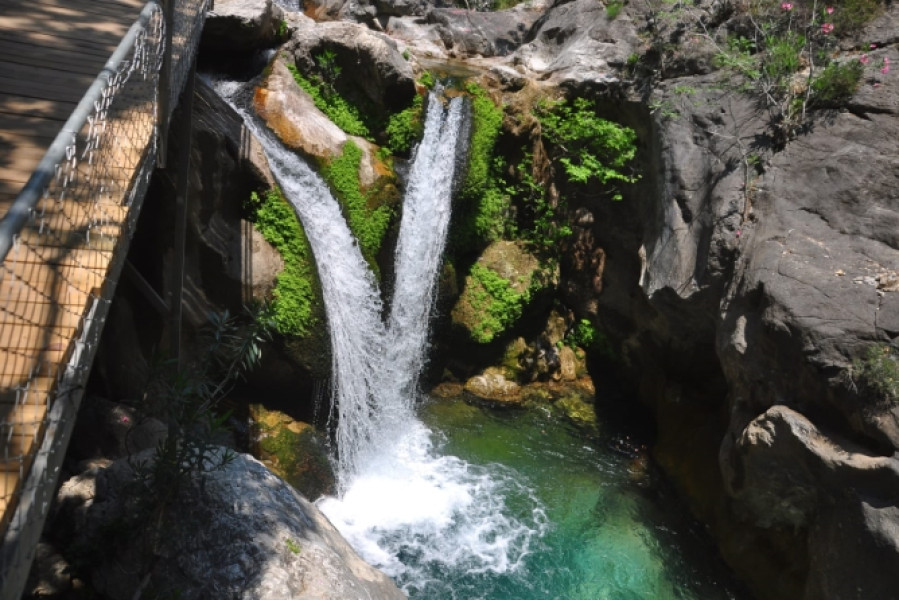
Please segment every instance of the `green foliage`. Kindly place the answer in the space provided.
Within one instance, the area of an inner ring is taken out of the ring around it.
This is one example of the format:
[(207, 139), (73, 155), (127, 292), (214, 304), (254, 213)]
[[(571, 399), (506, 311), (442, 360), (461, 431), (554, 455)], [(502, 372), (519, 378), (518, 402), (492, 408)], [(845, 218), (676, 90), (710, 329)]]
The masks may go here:
[(608, 359), (614, 359), (616, 355), (611, 342), (603, 332), (595, 328), (593, 324), (587, 319), (581, 319), (567, 332), (564, 343), (573, 349), (577, 348), (581, 348), (590, 352), (594, 352)]
[(434, 75), (428, 71), (424, 71), (419, 79), (419, 83), (428, 89), (433, 89), (436, 82)]
[(857, 30), (880, 12), (883, 6), (882, 0), (844, 0), (824, 5), (797, 1), (793, 3), (757, 2), (748, 5), (752, 28), (748, 36), (729, 38), (725, 49), (720, 47), (715, 62), (720, 67), (732, 70), (744, 79), (734, 87), (742, 91), (752, 90), (761, 95), (772, 117), (771, 122), (776, 141), (781, 145), (792, 139), (805, 124), (809, 108), (818, 106), (837, 107), (849, 100), (861, 81), (864, 67), (856, 62), (838, 63), (834, 60), (838, 54), (839, 36)]
[(369, 208), (369, 197), (362, 192), (358, 174), (363, 151), (351, 141), (347, 141), (343, 148), (342, 154), (323, 167), (322, 174), (335, 193), (343, 208), (350, 229), (356, 237), (363, 255), (372, 267), (376, 269), (376, 258), (390, 224), (393, 214), (391, 207), (383, 204)]
[(811, 102), (813, 106), (838, 106), (848, 101), (858, 88), (864, 71), (864, 65), (856, 60), (846, 63), (831, 62), (811, 83), (811, 89), (812, 93)]
[(465, 179), (461, 188), (459, 201), (461, 217), (458, 229), (454, 234), (455, 242), (462, 246), (475, 246), (497, 240), (511, 233), (508, 219), (510, 199), (502, 174), (504, 163), (495, 153), (495, 146), (502, 127), (503, 110), (495, 105), (485, 90), (477, 84), (469, 83), (464, 87), (472, 99), (472, 131)]
[(387, 146), (393, 154), (402, 155), (408, 155), (416, 141), (420, 139), (424, 130), (423, 111), (424, 100), (422, 96), (416, 95), (411, 106), (390, 116), (386, 127), (387, 141)]
[(861, 394), (872, 404), (881, 404), (896, 405), (899, 401), (899, 351), (884, 343), (871, 346), (867, 349), (863, 358), (856, 359), (849, 370), (850, 381)]
[(466, 177), (462, 187), (462, 193), (470, 198), (481, 194), (485, 188), (490, 175), (490, 169), (493, 159), (493, 149), (502, 127), (503, 113), (501, 109), (495, 105), (484, 88), (474, 83), (470, 83), (465, 86), (465, 90), (472, 96), (472, 131), (469, 152), (469, 161), (467, 166)]
[(514, 288), (511, 282), (490, 269), (476, 263), (470, 269), (470, 275), (474, 283), (470, 299), (472, 306), (481, 317), (471, 327), (471, 336), (476, 342), (484, 344), (489, 343), (515, 323), (521, 317), (524, 308), (532, 296), (530, 290), (519, 293)]
[(615, 20), (623, 7), (623, 2), (620, 0), (613, 0), (606, 5), (606, 15), (609, 20)]
[(289, 31), (287, 20), (281, 19), (278, 24), (277, 33), (278, 38), (282, 39), (286, 37)]
[(276, 330), (282, 335), (305, 336), (318, 324), (315, 315), (321, 311), (316, 309), (316, 304), (321, 304), (320, 292), (314, 258), (306, 236), (293, 208), (282, 196), (279, 189), (270, 189), (263, 197), (253, 192), (247, 207), (251, 213), (250, 218), (264, 238), (278, 250), (284, 261), (284, 270), (278, 275), (273, 294), (272, 317)]
[(636, 155), (636, 133), (631, 129), (599, 117), (594, 104), (584, 98), (576, 98), (571, 102), (544, 103), (537, 108), (537, 116), (540, 121), (544, 140), (553, 146), (553, 158), (560, 163), (571, 182), (583, 184), (593, 181), (611, 187), (611, 199), (621, 201), (622, 195), (614, 186), (616, 182), (634, 183), (639, 178), (626, 172), (627, 167)]
[(340, 67), (335, 64), (335, 55), (325, 53), (324, 58), (319, 56), (319, 64), (327, 67), (326, 74), (334, 79), (328, 84), (324, 79), (318, 78), (313, 79), (303, 76), (293, 63), (287, 65), (297, 84), (311, 96), (317, 108), (346, 133), (370, 139), (371, 135), (361, 110), (343, 97), (334, 89), (333, 82), (340, 73)]
[(297, 542), (290, 538), (286, 538), (285, 542), (287, 547), (290, 552), (296, 555), (299, 555), (301, 551), (301, 547)]

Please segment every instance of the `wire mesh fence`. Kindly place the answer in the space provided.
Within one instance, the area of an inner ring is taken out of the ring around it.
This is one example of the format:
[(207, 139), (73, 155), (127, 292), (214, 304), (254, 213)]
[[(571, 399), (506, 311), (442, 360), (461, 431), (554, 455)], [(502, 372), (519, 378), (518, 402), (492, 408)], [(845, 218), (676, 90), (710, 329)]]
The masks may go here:
[[(4, 538), (0, 560), (0, 598), (19, 598), (54, 490), (83, 390), (124, 257), (156, 159), (158, 130), (165, 125), (194, 60), (208, 0), (168, 0), (174, 5), (166, 7), (154, 0), (145, 7), (83, 99), (0, 224), (0, 400), (0, 531)], [(168, 89), (160, 89), (163, 62), (172, 66)], [(165, 60), (167, 30), (171, 35), (171, 63)], [(160, 96), (166, 109), (159, 114)]]

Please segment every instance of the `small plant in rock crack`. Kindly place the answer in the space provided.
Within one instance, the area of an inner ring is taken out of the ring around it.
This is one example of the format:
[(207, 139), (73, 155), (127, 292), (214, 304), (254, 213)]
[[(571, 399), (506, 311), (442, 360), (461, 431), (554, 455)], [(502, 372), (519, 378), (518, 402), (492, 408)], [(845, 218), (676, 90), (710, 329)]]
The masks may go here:
[(884, 404), (891, 406), (899, 405), (899, 352), (888, 344), (876, 344), (868, 347), (863, 357), (854, 360), (847, 372), (847, 383), (871, 404)]

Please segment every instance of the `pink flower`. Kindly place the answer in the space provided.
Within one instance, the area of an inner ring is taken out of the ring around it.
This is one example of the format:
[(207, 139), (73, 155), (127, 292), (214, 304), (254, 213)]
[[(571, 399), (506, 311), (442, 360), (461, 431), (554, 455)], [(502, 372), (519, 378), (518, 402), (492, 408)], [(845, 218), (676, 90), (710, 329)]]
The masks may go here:
[(826, 7), (825, 11), (829, 16), (829, 14), (833, 14), (834, 10), (834, 8), (832, 7)]
[(889, 57), (884, 57), (883, 61), (883, 65), (881, 69), (881, 74), (885, 74), (889, 73), (890, 67)]
[(783, 2), (781, 5), (781, 9), (785, 11), (791, 11), (793, 8), (793, 4), (789, 2)]
[(824, 35), (828, 34), (832, 32), (834, 28), (834, 25), (829, 23), (825, 23), (821, 25), (821, 30)]
[(870, 49), (875, 49), (877, 48), (877, 44), (875, 43), (871, 43), (870, 45)]
[(130, 423), (130, 418), (126, 415), (122, 415), (119, 419), (120, 423), (121, 423), (126, 425)]
[(870, 60), (867, 54), (863, 54), (859, 59), (859, 62), (865, 65), (867, 65), (870, 61)]

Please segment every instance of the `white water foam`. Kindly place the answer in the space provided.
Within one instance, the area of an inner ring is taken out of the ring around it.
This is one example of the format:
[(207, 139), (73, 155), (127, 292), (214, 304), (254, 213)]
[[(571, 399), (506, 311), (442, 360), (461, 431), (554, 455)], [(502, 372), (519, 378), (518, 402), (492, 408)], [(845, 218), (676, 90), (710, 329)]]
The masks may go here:
[[(432, 442), (432, 432), (417, 421), (414, 426), (378, 460), (368, 463), (366, 471), (355, 478), (341, 498), (324, 498), (316, 503), (363, 558), (397, 580), (405, 589), (426, 587), (433, 573), (463, 570), (468, 573), (509, 573), (518, 570), (532, 550), (533, 543), (545, 534), (548, 524), (542, 506), (513, 472), (498, 465), (476, 466), (454, 456), (442, 455)], [(530, 518), (510, 518), (506, 500), (510, 495), (531, 506)]]

